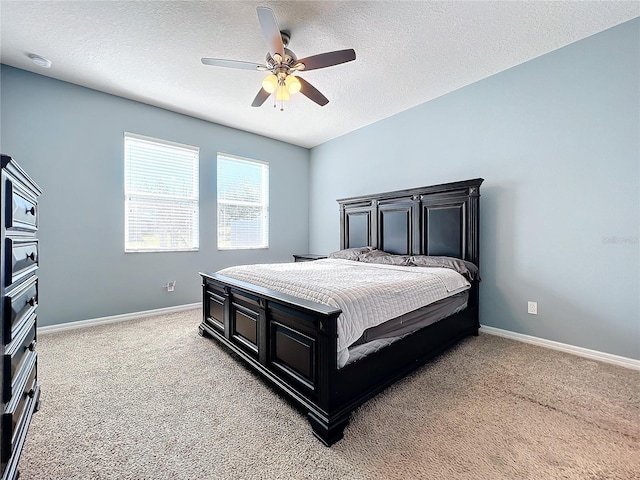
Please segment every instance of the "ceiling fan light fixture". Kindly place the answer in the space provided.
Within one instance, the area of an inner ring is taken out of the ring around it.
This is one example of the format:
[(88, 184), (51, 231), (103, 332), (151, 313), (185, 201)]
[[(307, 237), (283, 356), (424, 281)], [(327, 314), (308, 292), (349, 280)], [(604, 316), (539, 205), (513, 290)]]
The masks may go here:
[(295, 76), (291, 75), (288, 75), (285, 80), (285, 84), (289, 94), (294, 94), (299, 92), (301, 88), (301, 84), (299, 80)]
[(287, 89), (285, 85), (282, 85), (277, 89), (276, 94), (276, 100), (281, 101), (288, 101), (290, 97), (289, 91)]
[(274, 92), (278, 86), (278, 81), (277, 76), (273, 74), (268, 76), (262, 81), (262, 88), (270, 94)]

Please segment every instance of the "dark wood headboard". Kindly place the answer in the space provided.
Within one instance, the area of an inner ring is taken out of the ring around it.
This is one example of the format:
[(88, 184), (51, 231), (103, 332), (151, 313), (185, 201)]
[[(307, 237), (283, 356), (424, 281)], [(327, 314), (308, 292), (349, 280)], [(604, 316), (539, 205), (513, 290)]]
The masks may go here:
[(470, 261), (479, 266), (479, 205), (480, 189), (483, 179), (476, 179), (337, 200), (340, 206), (340, 248), (344, 249), (353, 247), (370, 246), (395, 254), (450, 256)]

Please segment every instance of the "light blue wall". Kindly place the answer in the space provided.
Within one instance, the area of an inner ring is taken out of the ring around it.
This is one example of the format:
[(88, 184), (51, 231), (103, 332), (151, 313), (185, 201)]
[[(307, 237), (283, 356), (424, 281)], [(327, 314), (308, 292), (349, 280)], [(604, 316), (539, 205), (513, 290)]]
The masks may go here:
[[(636, 19), (329, 142), (311, 150), (310, 219), (310, 245), (312, 252), (329, 252), (339, 247), (337, 198), (479, 177), (486, 178), (481, 191), (481, 324), (640, 360), (640, 259), (638, 242), (640, 217), (640, 20)], [(527, 300), (538, 301), (538, 316), (527, 315)]]
[[(42, 188), (40, 215), (41, 266), (40, 270), (39, 317), (40, 326), (198, 302), (201, 295), (199, 271), (213, 271), (234, 264), (291, 261), (293, 253), (306, 252), (308, 248), (308, 199), (309, 151), (303, 148), (207, 122), (2, 65), (0, 72), (1, 129), (0, 150), (14, 157)], [(125, 131), (200, 147), (200, 252), (160, 253), (124, 253), (123, 135)], [(216, 155), (218, 151), (266, 161), (270, 163), (270, 248), (266, 250), (216, 251)], [(161, 286), (169, 280), (177, 280), (176, 291), (170, 294)]]

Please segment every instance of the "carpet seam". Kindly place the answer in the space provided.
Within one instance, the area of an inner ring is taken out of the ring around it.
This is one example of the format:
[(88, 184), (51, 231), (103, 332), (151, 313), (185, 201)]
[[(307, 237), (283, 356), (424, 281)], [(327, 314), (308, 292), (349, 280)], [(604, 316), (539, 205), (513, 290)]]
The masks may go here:
[(588, 420), (579, 416), (540, 401), (511, 391), (507, 391), (505, 392), (515, 397), (538, 405), (569, 417), (583, 422), (596, 427), (601, 430), (620, 435), (637, 442), (640, 442), (640, 438), (630, 434), (616, 430), (613, 430), (602, 426), (597, 423)]

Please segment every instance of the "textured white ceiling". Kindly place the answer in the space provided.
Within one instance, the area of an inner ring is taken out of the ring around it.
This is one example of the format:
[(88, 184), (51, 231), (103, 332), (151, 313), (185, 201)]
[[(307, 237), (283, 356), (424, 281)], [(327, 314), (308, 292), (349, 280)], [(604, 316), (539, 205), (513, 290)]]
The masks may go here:
[[(640, 15), (640, 2), (526, 1), (495, 2), (463, 1), (292, 1), (284, 2), (198, 1), (0, 1), (1, 61), (5, 64), (309, 148), (432, 99)], [(290, 47), (299, 58), (334, 50), (354, 48), (358, 57), (354, 62), (300, 74), (331, 100), (322, 108), (301, 95), (294, 96), (281, 113), (269, 99), (260, 109), (250, 106), (265, 73), (201, 65), (201, 56), (263, 63), (267, 50), (256, 14), (257, 5), (273, 8), (281, 30), (291, 31)], [(31, 52), (53, 61), (51, 70), (35, 66), (27, 56)]]

